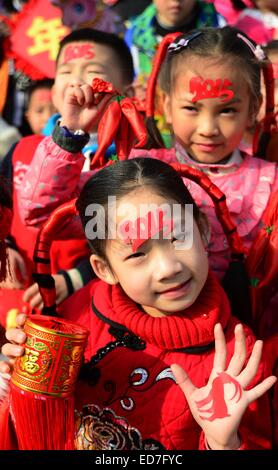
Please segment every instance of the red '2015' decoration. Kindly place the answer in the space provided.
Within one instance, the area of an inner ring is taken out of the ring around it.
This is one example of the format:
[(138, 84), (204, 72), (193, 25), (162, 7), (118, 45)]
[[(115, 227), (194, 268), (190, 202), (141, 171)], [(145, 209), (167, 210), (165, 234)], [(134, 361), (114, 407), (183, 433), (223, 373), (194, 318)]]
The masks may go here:
[(190, 93), (194, 95), (192, 99), (193, 103), (204, 99), (211, 98), (215, 98), (220, 97), (222, 102), (226, 102), (230, 100), (234, 97), (234, 91), (228, 88), (233, 84), (227, 79), (223, 79), (225, 80), (219, 79), (215, 80), (209, 79), (204, 80), (200, 77), (193, 77), (190, 81)]

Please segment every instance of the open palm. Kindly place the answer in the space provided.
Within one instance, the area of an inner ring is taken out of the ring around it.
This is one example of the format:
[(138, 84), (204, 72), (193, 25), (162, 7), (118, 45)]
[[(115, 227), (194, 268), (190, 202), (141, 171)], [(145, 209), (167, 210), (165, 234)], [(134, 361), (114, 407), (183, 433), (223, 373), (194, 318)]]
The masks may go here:
[(237, 431), (243, 415), (248, 405), (265, 393), (276, 382), (276, 377), (270, 376), (250, 390), (245, 390), (257, 373), (262, 351), (262, 341), (256, 341), (246, 367), (244, 365), (246, 358), (246, 341), (242, 325), (237, 325), (235, 329), (235, 346), (234, 353), (227, 368), (226, 363), (227, 351), (225, 337), (221, 325), (217, 324), (214, 331), (215, 341), (215, 354), (213, 368), (207, 385), (201, 388), (195, 387), (186, 373), (178, 364), (171, 365), (177, 383), (184, 393), (193, 416), (196, 421), (204, 431), (208, 445), (211, 449), (232, 448), (239, 448), (240, 442)]

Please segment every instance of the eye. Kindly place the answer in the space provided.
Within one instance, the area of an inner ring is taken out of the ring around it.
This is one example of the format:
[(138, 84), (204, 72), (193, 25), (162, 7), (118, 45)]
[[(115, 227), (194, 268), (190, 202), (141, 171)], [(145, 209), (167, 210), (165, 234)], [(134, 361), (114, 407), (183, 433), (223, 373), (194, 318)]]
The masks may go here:
[(230, 107), (228, 107), (221, 110), (222, 115), (223, 114), (233, 114), (237, 112), (238, 110), (236, 108)]
[(182, 233), (177, 235), (171, 239), (171, 242), (174, 246), (183, 245), (189, 241), (190, 241), (189, 234), (187, 233)]
[(102, 75), (105, 73), (103, 71), (93, 70), (87, 70), (88, 75), (89, 74)]
[(71, 71), (67, 70), (61, 70), (57, 73), (59, 73), (59, 75), (67, 75), (71, 73)]
[(184, 106), (183, 109), (189, 112), (197, 112), (197, 108), (193, 106)]
[(146, 255), (144, 254), (146, 253), (141, 252), (137, 252), (135, 253), (134, 253), (130, 255), (126, 258), (127, 260), (132, 259), (138, 258)]

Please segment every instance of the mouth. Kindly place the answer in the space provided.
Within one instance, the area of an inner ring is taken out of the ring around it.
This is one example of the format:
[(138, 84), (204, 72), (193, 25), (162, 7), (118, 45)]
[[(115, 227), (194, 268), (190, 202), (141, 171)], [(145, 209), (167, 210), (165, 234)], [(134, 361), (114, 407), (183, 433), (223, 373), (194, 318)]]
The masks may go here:
[(209, 153), (214, 151), (219, 148), (222, 144), (218, 143), (195, 143), (195, 146), (200, 150), (204, 152), (205, 152)]
[(158, 293), (160, 295), (162, 295), (170, 298), (175, 297), (179, 297), (185, 294), (189, 289), (191, 284), (192, 278), (190, 278), (186, 281), (176, 286)]
[(169, 6), (168, 9), (167, 8), (169, 14), (176, 14), (180, 13), (181, 9), (180, 5), (172, 5), (174, 6)]

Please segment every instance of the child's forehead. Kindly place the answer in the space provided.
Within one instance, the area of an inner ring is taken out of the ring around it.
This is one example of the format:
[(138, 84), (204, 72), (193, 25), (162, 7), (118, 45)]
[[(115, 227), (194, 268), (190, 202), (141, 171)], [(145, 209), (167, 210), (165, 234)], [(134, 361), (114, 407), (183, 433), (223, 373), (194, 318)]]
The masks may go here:
[(89, 61), (97, 60), (99, 62), (105, 61), (107, 58), (107, 56), (112, 56), (113, 52), (109, 46), (105, 44), (100, 44), (95, 42), (91, 40), (84, 40), (82, 41), (77, 41), (71, 42), (65, 45), (61, 51), (58, 61), (58, 65), (73, 61), (77, 59), (81, 59)]
[(43, 88), (38, 88), (33, 91), (30, 97), (30, 101), (41, 101), (43, 102), (52, 100), (51, 90), (52, 89), (44, 87), (46, 88), (41, 87)]
[(216, 78), (219, 76), (237, 76), (239, 71), (237, 69), (232, 63), (232, 61), (227, 60), (217, 57), (198, 57), (193, 56), (189, 57), (187, 61), (182, 61), (178, 64), (177, 71), (179, 75), (195, 75), (201, 76), (205, 78)]

